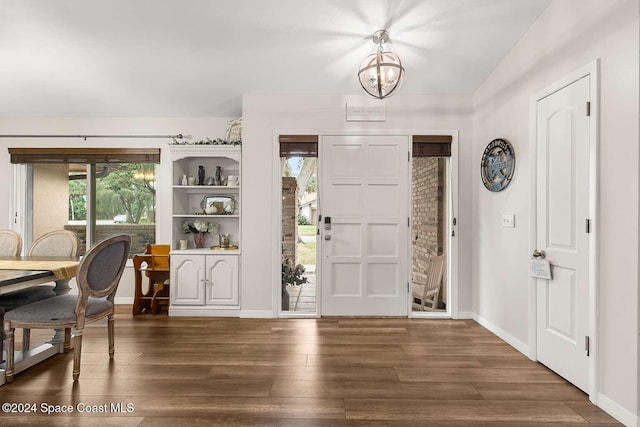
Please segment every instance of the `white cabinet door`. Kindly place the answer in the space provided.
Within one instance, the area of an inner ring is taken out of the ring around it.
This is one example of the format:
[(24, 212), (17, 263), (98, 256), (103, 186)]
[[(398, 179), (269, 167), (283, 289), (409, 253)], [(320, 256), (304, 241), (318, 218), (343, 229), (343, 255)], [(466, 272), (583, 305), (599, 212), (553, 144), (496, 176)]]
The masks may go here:
[(206, 305), (238, 305), (238, 256), (219, 256), (213, 255), (211, 256), (206, 256)]
[(205, 256), (201, 255), (171, 255), (171, 270), (170, 293), (171, 304), (180, 305), (205, 305)]

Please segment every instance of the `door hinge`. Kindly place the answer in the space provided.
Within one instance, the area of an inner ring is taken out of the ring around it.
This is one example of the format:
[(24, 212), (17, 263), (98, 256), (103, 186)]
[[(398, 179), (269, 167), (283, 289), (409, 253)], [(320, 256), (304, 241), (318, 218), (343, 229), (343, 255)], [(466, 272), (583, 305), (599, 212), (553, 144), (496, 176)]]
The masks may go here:
[(588, 219), (585, 219), (585, 231), (588, 235), (590, 232), (590, 219), (586, 218)]
[(591, 104), (588, 100), (586, 103), (586, 116), (590, 116), (591, 114)]
[(410, 227), (410, 217), (408, 217), (407, 220), (407, 226)]
[(411, 154), (409, 150), (408, 152), (408, 159), (409, 163), (411, 159)]
[(588, 357), (590, 354), (590, 338), (589, 336), (585, 336), (585, 348), (586, 356)]
[(411, 292), (410, 291), (410, 285), (408, 281), (407, 283), (407, 293)]

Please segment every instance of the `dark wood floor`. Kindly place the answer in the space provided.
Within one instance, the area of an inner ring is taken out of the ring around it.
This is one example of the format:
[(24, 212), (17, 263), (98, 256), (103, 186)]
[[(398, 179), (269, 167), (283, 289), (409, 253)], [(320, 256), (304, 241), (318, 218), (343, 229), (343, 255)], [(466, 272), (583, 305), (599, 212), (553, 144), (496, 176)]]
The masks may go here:
[[(534, 363), (473, 321), (386, 319), (254, 319), (168, 318), (165, 314), (130, 316), (130, 306), (119, 306), (116, 321), (116, 359), (109, 364), (105, 325), (89, 326), (85, 332), (81, 377), (75, 385), (72, 380), (72, 353), (56, 356), (16, 376), (14, 383), (0, 387), (1, 402), (36, 403), (38, 414), (0, 415), (0, 425), (191, 426), (228, 425), (309, 426), (371, 425), (376, 426), (569, 426), (609, 426), (617, 422), (589, 402), (586, 395), (541, 365)], [(42, 415), (41, 404), (73, 406), (73, 415)], [(96, 410), (106, 405), (109, 413), (78, 413), (78, 405), (96, 405)], [(111, 413), (111, 404), (131, 404), (132, 412)], [(46, 334), (34, 331), (32, 339), (43, 341)]]

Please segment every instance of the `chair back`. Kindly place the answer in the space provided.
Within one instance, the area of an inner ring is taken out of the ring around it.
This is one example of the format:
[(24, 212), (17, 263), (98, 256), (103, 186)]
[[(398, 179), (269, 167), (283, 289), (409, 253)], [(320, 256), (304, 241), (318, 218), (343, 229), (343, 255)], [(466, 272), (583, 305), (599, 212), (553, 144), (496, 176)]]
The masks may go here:
[(152, 254), (151, 258), (149, 268), (153, 270), (157, 270), (164, 269), (168, 270), (170, 265), (170, 245), (164, 244), (146, 244), (145, 249), (145, 254)]
[(127, 261), (132, 239), (127, 235), (118, 235), (113, 237), (106, 239), (92, 247), (84, 256), (79, 265), (76, 279), (79, 287), (78, 308), (82, 305), (86, 306), (88, 297), (101, 298), (106, 296), (112, 302)]
[(0, 232), (0, 256), (18, 256), (21, 254), (22, 246), (22, 240), (21, 236), (17, 233), (11, 230), (7, 229), (2, 229)]
[(75, 232), (67, 230), (55, 230), (41, 236), (31, 244), (27, 252), (27, 256), (69, 256), (73, 257), (77, 256), (79, 247), (79, 240)]
[(427, 259), (426, 271), (425, 276), (425, 294), (429, 291), (437, 289), (440, 285), (443, 275), (444, 268), (445, 262), (445, 255), (441, 255), (439, 256), (431, 257)]

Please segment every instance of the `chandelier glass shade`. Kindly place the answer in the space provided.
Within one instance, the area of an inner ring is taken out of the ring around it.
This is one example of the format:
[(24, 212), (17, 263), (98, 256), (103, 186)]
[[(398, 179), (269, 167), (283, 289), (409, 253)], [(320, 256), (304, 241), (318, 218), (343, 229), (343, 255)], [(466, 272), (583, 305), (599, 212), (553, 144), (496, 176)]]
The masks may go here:
[(405, 71), (399, 57), (395, 54), (391, 52), (384, 52), (382, 46), (388, 39), (388, 33), (384, 30), (380, 30), (374, 34), (373, 39), (374, 43), (379, 44), (377, 52), (367, 56), (360, 66), (358, 73), (359, 82), (366, 93), (378, 99), (382, 99), (392, 95), (399, 89), (403, 81)]

